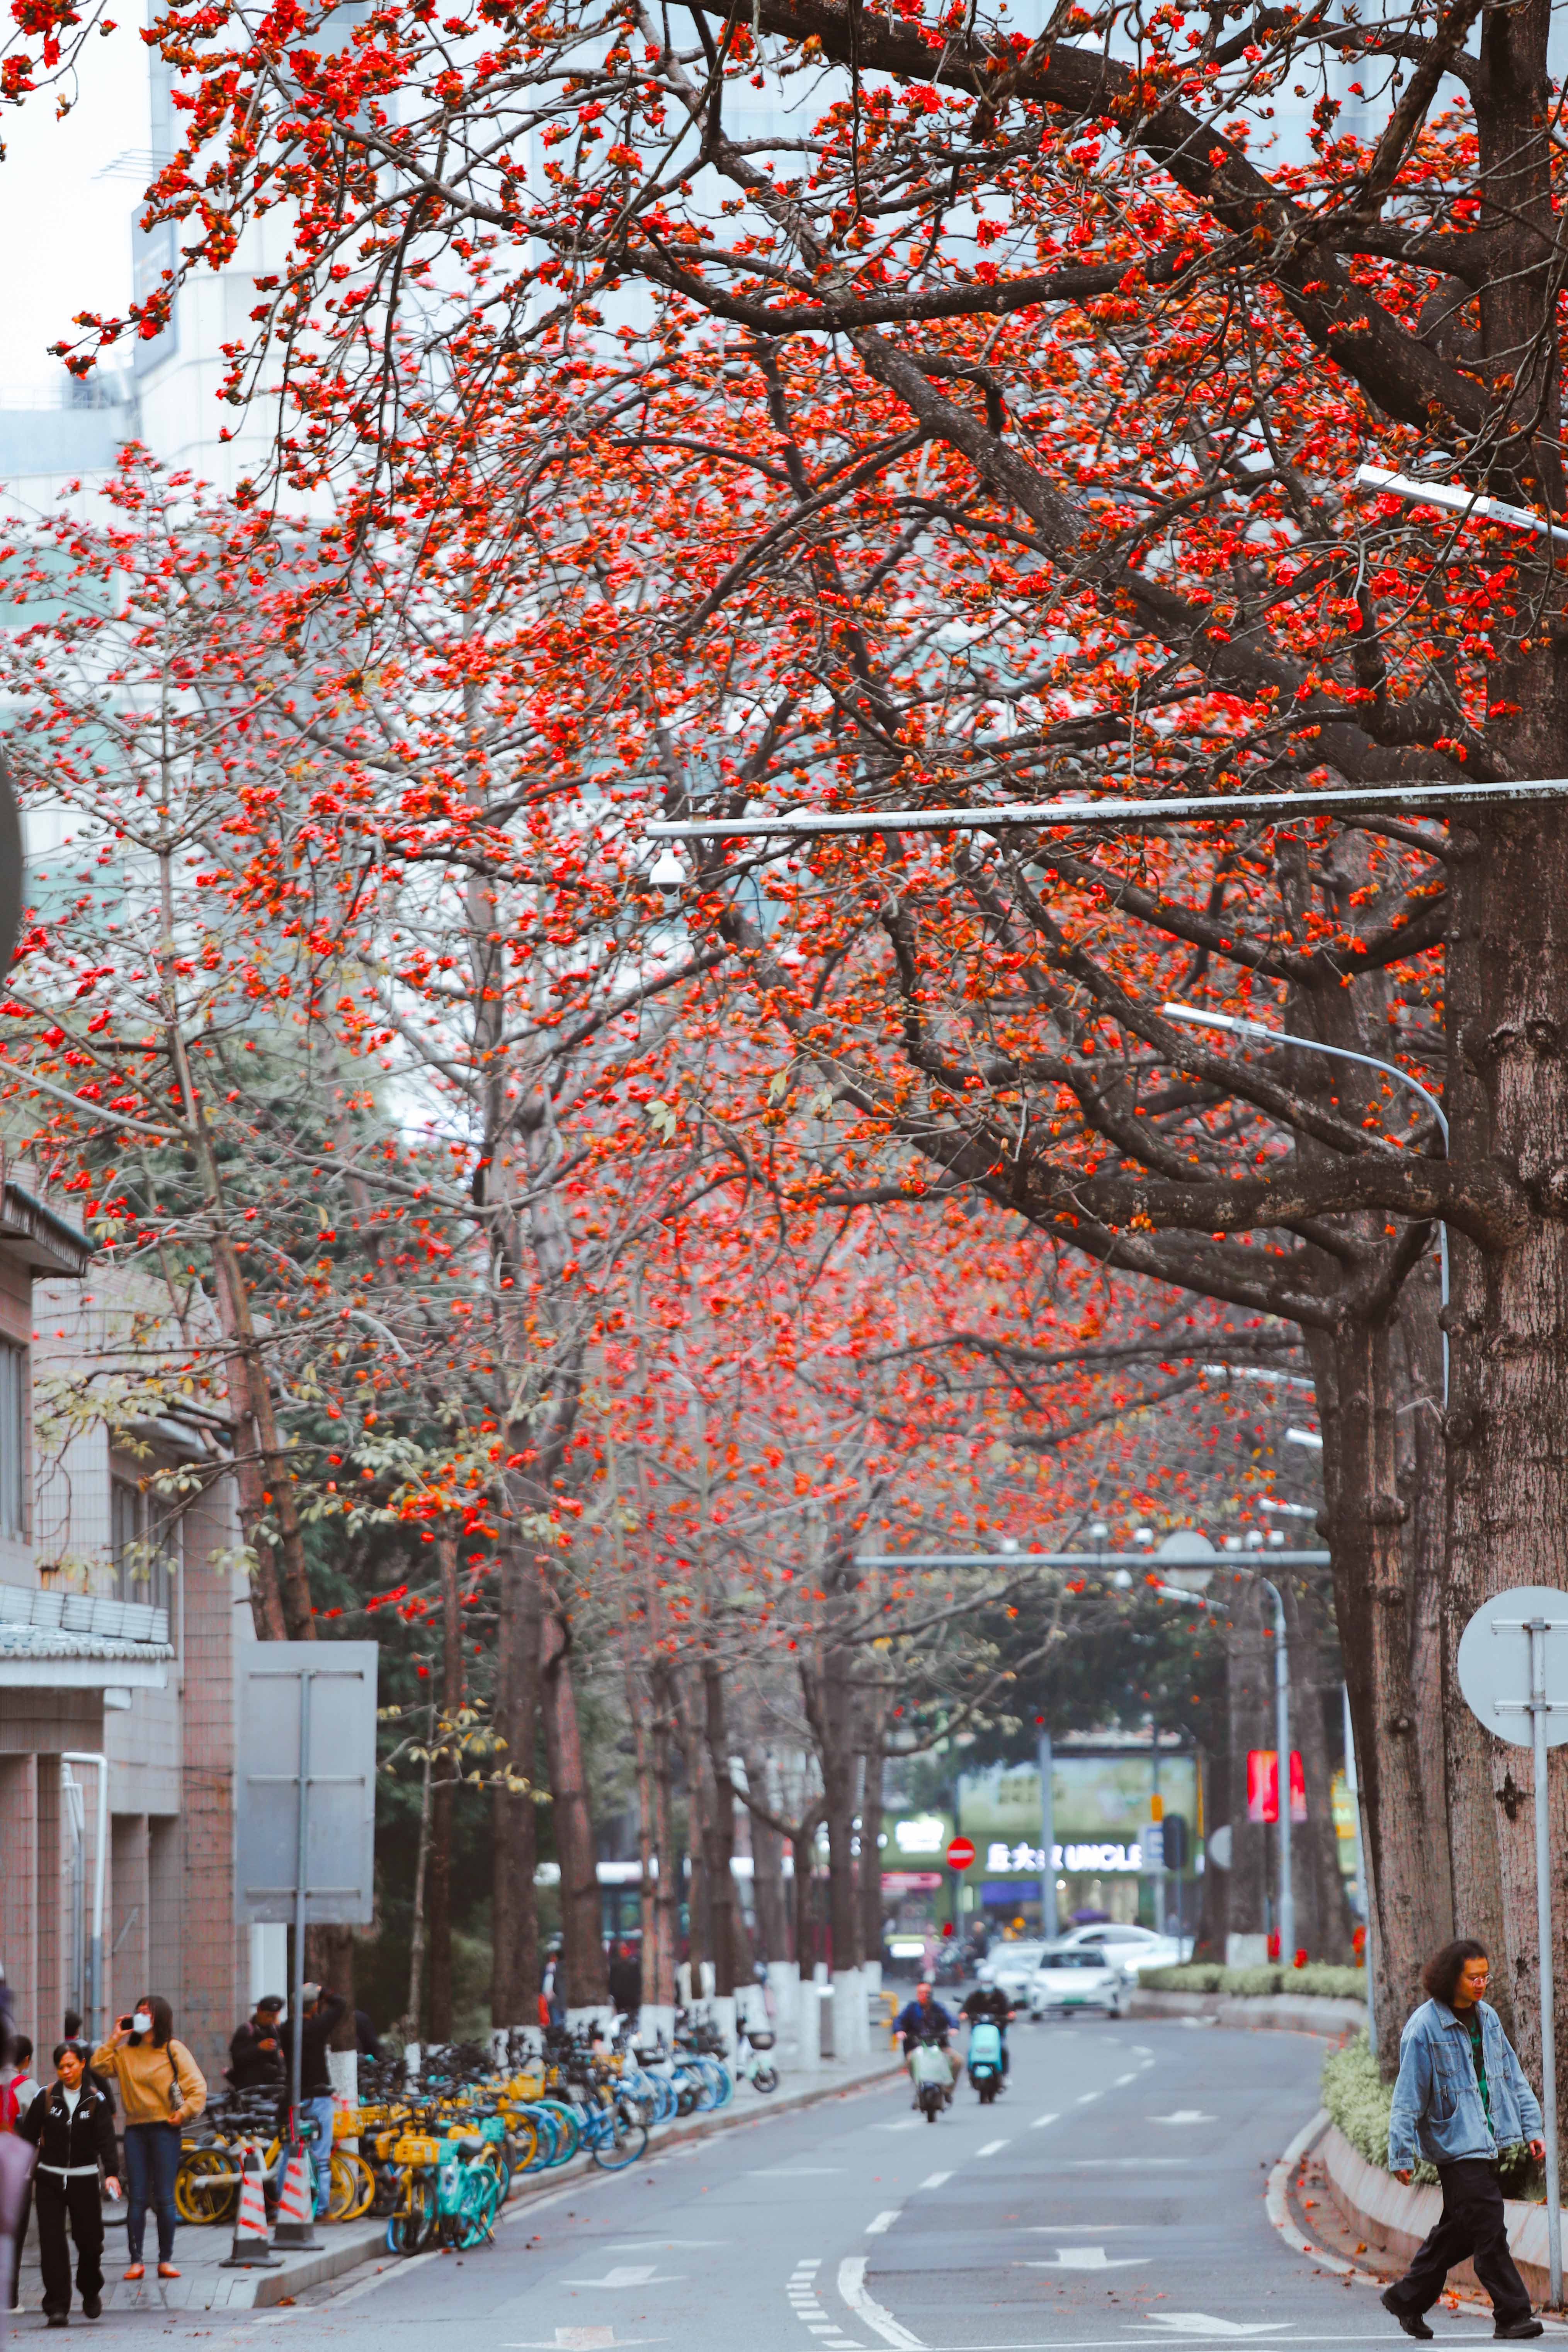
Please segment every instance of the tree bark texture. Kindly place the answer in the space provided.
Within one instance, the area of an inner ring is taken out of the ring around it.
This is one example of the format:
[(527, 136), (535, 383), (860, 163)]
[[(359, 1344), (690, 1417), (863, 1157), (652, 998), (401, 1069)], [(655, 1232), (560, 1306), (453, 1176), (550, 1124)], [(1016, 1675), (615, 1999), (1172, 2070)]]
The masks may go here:
[(1325, 1710), (1330, 1696), (1338, 1707), (1340, 1682), (1337, 1671), (1326, 1677), (1327, 1625), (1321, 1595), (1310, 1583), (1282, 1570), (1277, 1577), (1285, 1601), (1289, 1647), (1293, 1743), (1302, 1756), (1307, 1816), (1292, 1839), (1292, 1879), (1296, 1906), (1297, 1940), (1311, 1958), (1348, 1963), (1351, 1957), (1351, 1920), (1341, 1869), (1332, 1806), (1331, 1770)]
[(607, 1968), (601, 1932), (595, 1845), (571, 1666), (569, 1630), (558, 1612), (546, 1607), (542, 1622), (541, 1697), (545, 1746), (549, 1765), (560, 1886), (563, 1962), (569, 2002), (572, 2007), (605, 2006), (608, 2001)]
[(707, 1786), (704, 1811), (704, 1849), (710, 1895), (711, 1950), (716, 1996), (728, 1997), (736, 1988), (738, 1946), (735, 1931), (736, 1903), (732, 1866), (734, 1800), (731, 1792), (731, 1770), (723, 1674), (716, 1660), (704, 1660), (702, 1684), (705, 1780)]
[(881, 1839), (883, 1813), (885, 1706), (865, 1708), (865, 1743), (860, 1813), (858, 1882), (861, 1959), (869, 1962), (879, 1960), (883, 1947), (882, 1869)]
[(535, 1881), (538, 1841), (537, 1801), (531, 1787), (536, 1776), (539, 1730), (540, 1615), (537, 1583), (527, 1564), (510, 1550), (501, 1562), (498, 1594), (497, 1699), (498, 1727), (507, 1745), (496, 1759), (497, 1770), (530, 1782), (528, 1792), (517, 1792), (498, 1778), (491, 1790), (492, 1969), (491, 2016), (495, 2027), (533, 2023), (540, 1984), (538, 1914)]
[[(751, 1818), (751, 1838), (753, 1859), (753, 1885), (758, 1939), (763, 1958), (781, 1963), (793, 1956), (783, 1868), (784, 1840), (773, 1824), (752, 1812)], [(762, 1759), (754, 1750), (746, 1755), (746, 1788), (769, 1801), (770, 1792)]]

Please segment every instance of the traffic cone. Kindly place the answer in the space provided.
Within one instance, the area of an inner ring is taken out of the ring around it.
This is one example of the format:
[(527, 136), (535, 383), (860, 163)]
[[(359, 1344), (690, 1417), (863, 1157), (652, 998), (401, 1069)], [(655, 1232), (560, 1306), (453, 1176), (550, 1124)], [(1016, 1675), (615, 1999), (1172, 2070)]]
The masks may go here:
[(313, 2249), (321, 2243), (313, 2232), (314, 2189), (310, 2160), (304, 2147), (296, 2141), (288, 2151), (282, 2182), (279, 2193), (273, 2242), (278, 2248)]
[(270, 2253), (270, 2238), (267, 2218), (263, 2171), (259, 2151), (253, 2141), (245, 2141), (240, 2147), (241, 2180), (239, 2205), (229, 2254), (220, 2267), (250, 2269), (282, 2267), (281, 2263)]

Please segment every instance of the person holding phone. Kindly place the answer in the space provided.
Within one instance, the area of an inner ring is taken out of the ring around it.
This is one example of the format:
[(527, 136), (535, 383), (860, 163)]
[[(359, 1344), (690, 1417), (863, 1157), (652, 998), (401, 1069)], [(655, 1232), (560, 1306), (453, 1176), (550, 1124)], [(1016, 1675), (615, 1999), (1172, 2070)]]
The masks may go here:
[(93, 2073), (117, 2081), (125, 2121), (123, 2134), (127, 2189), (128, 2280), (141, 2280), (146, 2213), (150, 2203), (156, 2212), (160, 2278), (179, 2277), (173, 2257), (176, 2212), (173, 2188), (181, 2151), (181, 2126), (204, 2111), (207, 2084), (187, 2047), (174, 2037), (172, 2008), (162, 1995), (142, 1995), (91, 2057)]
[(77, 2246), (76, 2282), (85, 2317), (97, 2320), (101, 2312), (104, 2227), (100, 2181), (100, 2165), (111, 2197), (119, 2197), (113, 2120), (106, 2092), (86, 2076), (86, 2047), (79, 2042), (63, 2042), (52, 2052), (57, 2080), (33, 2101), (16, 2126), (18, 2136), (38, 2150), (33, 2184), (43, 2288), (43, 2309), (50, 2327), (68, 2326), (71, 2297), (70, 2237)]

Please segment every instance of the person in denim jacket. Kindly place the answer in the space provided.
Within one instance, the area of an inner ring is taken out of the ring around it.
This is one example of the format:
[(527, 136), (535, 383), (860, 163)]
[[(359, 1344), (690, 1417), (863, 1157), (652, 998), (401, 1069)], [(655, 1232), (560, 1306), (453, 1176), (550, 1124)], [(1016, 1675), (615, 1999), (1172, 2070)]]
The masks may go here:
[(1418, 2250), (1407, 2273), (1380, 2298), (1407, 2335), (1425, 2340), (1433, 2337), (1424, 2315), (1442, 2293), (1448, 2270), (1468, 2257), (1494, 2307), (1494, 2336), (1515, 2340), (1542, 2334), (1508, 2245), (1498, 2160), (1500, 2148), (1525, 2140), (1538, 2161), (1544, 2158), (1541, 2109), (1496, 2013), (1485, 2001), (1489, 1963), (1485, 1948), (1472, 1938), (1449, 1942), (1422, 1971), (1430, 1998), (1407, 2021), (1401, 2038), (1400, 2066), (1389, 2114), (1389, 2170), (1406, 2185), (1419, 2156), (1437, 2167), (1443, 2201), (1441, 2216)]

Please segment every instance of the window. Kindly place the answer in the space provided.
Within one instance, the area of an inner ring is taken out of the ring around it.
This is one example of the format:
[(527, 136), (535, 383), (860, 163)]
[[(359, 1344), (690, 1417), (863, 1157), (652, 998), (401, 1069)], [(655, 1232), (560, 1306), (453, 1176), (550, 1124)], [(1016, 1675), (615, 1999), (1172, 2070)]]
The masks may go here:
[(117, 1598), (129, 1601), (146, 1603), (168, 1612), (172, 1608), (172, 1581), (181, 1565), (181, 1518), (162, 1497), (145, 1495), (139, 1486), (117, 1475), (110, 1480), (110, 1539), (114, 1564)]
[(27, 1351), (23, 1347), (0, 1342), (0, 1537), (14, 1540), (26, 1540), (28, 1526), (26, 1441), (26, 1402), (27, 1374)]

